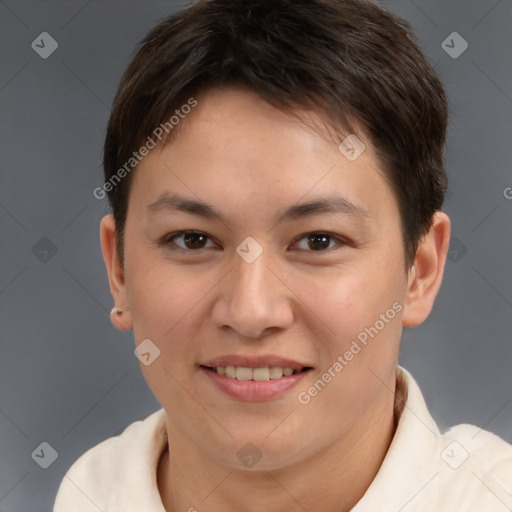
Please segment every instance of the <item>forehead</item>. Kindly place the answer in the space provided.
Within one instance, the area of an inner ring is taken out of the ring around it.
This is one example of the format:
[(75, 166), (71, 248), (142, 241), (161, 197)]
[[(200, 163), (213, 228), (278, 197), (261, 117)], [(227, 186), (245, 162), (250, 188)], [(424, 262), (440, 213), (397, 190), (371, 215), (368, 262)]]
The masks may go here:
[(385, 209), (397, 214), (394, 195), (383, 175), (383, 171), (369, 140), (359, 130), (356, 139), (349, 133), (340, 134), (337, 139), (319, 128), (326, 123), (312, 112), (305, 113), (305, 122), (273, 107), (253, 93), (237, 89), (211, 90), (197, 98), (197, 106), (183, 118), (174, 139), (169, 143), (150, 152), (139, 164), (134, 176), (131, 199), (147, 208), (166, 195), (178, 194), (193, 200), (203, 199), (207, 203), (230, 214), (236, 210), (247, 216), (249, 212), (254, 216), (275, 215), (284, 206), (309, 201), (318, 197), (339, 196), (371, 217), (379, 217)]

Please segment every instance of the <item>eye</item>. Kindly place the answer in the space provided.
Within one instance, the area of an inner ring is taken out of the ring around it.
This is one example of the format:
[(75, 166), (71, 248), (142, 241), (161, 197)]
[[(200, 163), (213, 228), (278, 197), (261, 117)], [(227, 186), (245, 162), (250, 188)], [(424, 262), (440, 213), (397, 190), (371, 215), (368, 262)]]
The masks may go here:
[[(339, 243), (336, 245), (348, 245), (345, 241), (338, 237), (328, 233), (318, 232), (313, 233), (309, 233), (301, 237), (298, 241), (306, 240), (306, 247), (299, 247), (298, 248), (302, 250), (321, 251), (326, 252), (326, 249), (329, 249), (335, 246), (330, 243), (336, 241)], [(299, 243), (295, 244), (296, 248), (299, 244)]]
[[(181, 231), (165, 237), (161, 244), (166, 246), (173, 245), (177, 245), (179, 249), (188, 250), (198, 250), (208, 248), (208, 246), (206, 245), (209, 238), (206, 234), (196, 231)], [(180, 239), (182, 239), (184, 245), (181, 245), (175, 241)], [(215, 246), (212, 241), (213, 245), (209, 247)], [(171, 249), (175, 249), (172, 246)]]
[[(216, 246), (206, 234), (201, 232), (192, 231), (180, 231), (167, 236), (161, 241), (161, 245), (166, 246), (172, 250), (176, 248), (186, 251), (191, 251), (209, 248)], [(349, 243), (337, 236), (328, 233), (320, 232), (313, 232), (302, 236), (294, 246), (294, 248), (307, 251), (324, 252), (336, 246), (350, 245)], [(305, 244), (300, 247), (302, 240), (305, 240)], [(181, 243), (177, 242), (180, 239)]]

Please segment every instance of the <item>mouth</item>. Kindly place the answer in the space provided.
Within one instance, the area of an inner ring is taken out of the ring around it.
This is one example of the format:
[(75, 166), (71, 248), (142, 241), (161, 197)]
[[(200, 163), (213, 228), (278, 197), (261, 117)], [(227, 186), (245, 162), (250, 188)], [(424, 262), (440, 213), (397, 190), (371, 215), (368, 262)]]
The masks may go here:
[(293, 360), (273, 356), (251, 357), (233, 355), (218, 358), (199, 365), (200, 373), (207, 378), (207, 382), (214, 384), (214, 388), (222, 392), (222, 394), (238, 401), (254, 402), (263, 401), (280, 397), (303, 381), (314, 369), (313, 367)]
[(271, 366), (257, 367), (231, 366), (209, 366), (201, 365), (201, 367), (217, 374), (231, 379), (235, 379), (241, 381), (252, 381), (261, 382), (280, 379), (312, 370), (312, 367), (306, 367), (294, 368), (286, 366)]

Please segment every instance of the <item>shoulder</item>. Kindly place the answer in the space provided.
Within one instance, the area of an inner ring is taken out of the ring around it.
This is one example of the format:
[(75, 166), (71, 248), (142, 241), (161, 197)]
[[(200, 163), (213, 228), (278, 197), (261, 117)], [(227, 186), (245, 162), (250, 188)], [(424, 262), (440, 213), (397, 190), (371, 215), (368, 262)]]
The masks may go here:
[(512, 507), (512, 446), (498, 436), (480, 428), (474, 425), (462, 424), (453, 427), (441, 436), (438, 441), (440, 459), (437, 465), (438, 479), (433, 489), (437, 488), (437, 497), (443, 505), (457, 506), (456, 510), (473, 511), (479, 510), (500, 511), (509, 511)]
[(400, 473), (400, 481), (409, 481), (409, 505), (416, 511), (425, 510), (455, 510), (467, 512), (480, 512), (484, 510), (489, 512), (508, 511), (512, 510), (512, 445), (496, 435), (477, 426), (468, 424), (459, 424), (441, 433), (429, 412), (418, 385), (409, 373), (401, 367), (397, 387), (405, 388), (404, 396), (407, 403), (400, 409), (402, 414), (396, 436), (398, 443), (393, 453), (398, 456), (393, 459), (393, 477), (397, 474), (396, 466), (404, 465), (409, 467)]
[(457, 487), (463, 487), (468, 496), (476, 500), (480, 496), (493, 497), (512, 508), (512, 445), (496, 435), (476, 426), (468, 424), (461, 424), (450, 428), (440, 439), (441, 457), (444, 463), (442, 475), (446, 481), (459, 482)]
[(62, 480), (55, 500), (53, 512), (69, 512), (69, 507), (82, 512), (97, 512), (98, 508), (107, 511), (109, 502), (113, 499), (113, 494), (120, 485), (123, 479), (123, 474), (119, 472), (128, 464), (136, 464), (142, 459), (149, 457), (149, 446), (155, 442), (155, 431), (162, 433), (162, 427), (164, 420), (164, 410), (162, 409), (144, 419), (136, 421), (127, 426), (120, 435), (111, 437), (90, 448), (75, 461), (64, 476)]

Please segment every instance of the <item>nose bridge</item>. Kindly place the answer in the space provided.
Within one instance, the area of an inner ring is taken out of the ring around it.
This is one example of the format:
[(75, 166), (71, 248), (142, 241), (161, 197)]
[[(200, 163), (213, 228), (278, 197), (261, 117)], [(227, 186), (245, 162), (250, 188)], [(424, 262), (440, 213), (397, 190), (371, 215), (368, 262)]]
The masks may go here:
[(273, 301), (271, 288), (274, 283), (271, 283), (273, 276), (267, 267), (268, 261), (268, 255), (263, 253), (253, 261), (248, 261), (241, 257), (236, 258), (231, 292), (234, 300), (238, 303), (238, 308), (256, 309), (252, 313), (256, 313), (269, 305), (268, 303)]
[(234, 257), (234, 285), (237, 293), (241, 292), (245, 294), (251, 289), (256, 293), (262, 292), (268, 283), (271, 273), (268, 268), (270, 252), (268, 248), (264, 248), (254, 237), (248, 236), (240, 243), (236, 249)]

